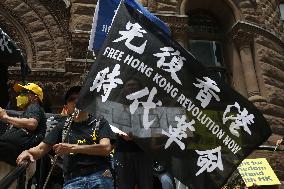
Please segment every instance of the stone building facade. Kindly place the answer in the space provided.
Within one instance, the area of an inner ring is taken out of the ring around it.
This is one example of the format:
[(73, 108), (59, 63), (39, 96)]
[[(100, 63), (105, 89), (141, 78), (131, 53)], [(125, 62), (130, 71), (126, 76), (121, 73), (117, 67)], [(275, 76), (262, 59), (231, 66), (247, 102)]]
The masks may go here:
[[(278, 135), (284, 135), (284, 26), (281, 18), (279, 6), (282, 0), (153, 0), (139, 0), (142, 4), (168, 24), (175, 39), (186, 48), (190, 50), (197, 58), (215, 72), (219, 74), (236, 90), (255, 104), (262, 111), (269, 122), (273, 131), (274, 135), (268, 142), (274, 142)], [(47, 92), (45, 98), (53, 111), (58, 110), (62, 104), (62, 94), (71, 86), (81, 83), (94, 58), (92, 54), (87, 49), (93, 15), (97, 0), (0, 0), (0, 27), (15, 40), (25, 53), (29, 64), (33, 71), (26, 80), (39, 83)], [(284, 157), (284, 153), (277, 152), (277, 154), (265, 152), (263, 156), (272, 158), (271, 163), (279, 176), (284, 182), (284, 162), (280, 156)], [(19, 67), (9, 67), (9, 83), (19, 82)], [(257, 151), (258, 155), (263, 153)]]

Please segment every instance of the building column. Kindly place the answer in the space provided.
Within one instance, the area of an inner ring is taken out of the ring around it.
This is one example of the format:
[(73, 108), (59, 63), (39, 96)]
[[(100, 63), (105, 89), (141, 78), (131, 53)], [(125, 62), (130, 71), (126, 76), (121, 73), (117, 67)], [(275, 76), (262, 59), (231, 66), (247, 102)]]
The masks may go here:
[(251, 47), (253, 43), (253, 38), (254, 40), (253, 34), (242, 32), (238, 32), (238, 34), (234, 37), (234, 41), (237, 46), (239, 49), (240, 56), (242, 64), (243, 71), (248, 95), (248, 99), (253, 102), (257, 102), (266, 101), (266, 99), (265, 98), (261, 96), (258, 84), (258, 82), (255, 69), (253, 56)]
[(242, 66), (242, 62), (240, 56), (239, 51), (235, 44), (231, 41), (229, 40), (225, 40), (224, 45), (224, 54), (227, 55), (227, 59), (230, 64), (228, 67), (231, 70), (229, 71), (232, 75), (231, 82), (231, 86), (243, 96), (247, 98), (248, 98), (245, 79)]

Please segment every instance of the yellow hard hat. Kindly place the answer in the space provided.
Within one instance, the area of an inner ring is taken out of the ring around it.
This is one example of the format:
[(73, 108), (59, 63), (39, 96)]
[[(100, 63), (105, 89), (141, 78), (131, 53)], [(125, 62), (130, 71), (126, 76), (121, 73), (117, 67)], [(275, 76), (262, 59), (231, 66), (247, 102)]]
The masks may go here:
[(38, 96), (42, 103), (43, 101), (43, 93), (42, 88), (37, 85), (38, 84), (32, 83), (28, 83), (25, 85), (15, 84), (13, 88), (14, 88), (15, 92), (19, 92), (24, 89), (28, 90), (32, 92)]

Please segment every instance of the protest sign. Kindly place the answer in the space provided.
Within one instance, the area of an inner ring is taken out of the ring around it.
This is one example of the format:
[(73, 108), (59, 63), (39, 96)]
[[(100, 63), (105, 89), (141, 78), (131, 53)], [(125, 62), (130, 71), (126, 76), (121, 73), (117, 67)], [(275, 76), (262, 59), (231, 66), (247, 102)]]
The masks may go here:
[(243, 160), (241, 164), (239, 165), (238, 170), (244, 181), (247, 187), (249, 187), (255, 184), (259, 186), (264, 185), (277, 185), (281, 184), (268, 162), (265, 158), (259, 158), (257, 159), (247, 159)]

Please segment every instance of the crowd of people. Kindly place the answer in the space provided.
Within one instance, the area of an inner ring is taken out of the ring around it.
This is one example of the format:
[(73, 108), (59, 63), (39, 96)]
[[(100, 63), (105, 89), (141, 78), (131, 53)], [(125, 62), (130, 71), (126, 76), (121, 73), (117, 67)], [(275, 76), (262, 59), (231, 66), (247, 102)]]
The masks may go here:
[[(79, 188), (86, 189), (109, 189), (113, 188), (122, 189), (149, 189), (154, 188), (153, 174), (153, 161), (137, 144), (133, 142), (131, 135), (119, 135), (113, 133), (109, 124), (104, 118), (95, 117), (87, 112), (76, 110), (76, 103), (78, 99), (81, 87), (77, 86), (71, 87), (67, 92), (65, 96), (63, 109), (61, 114), (66, 120), (59, 124), (46, 134), (46, 117), (42, 106), (43, 102), (43, 90), (37, 85), (33, 83), (29, 83), (25, 85), (16, 84), (13, 88), (18, 95), (16, 98), (17, 107), (24, 111), (19, 117), (13, 117), (8, 115), (5, 109), (0, 108), (0, 121), (6, 123), (8, 126), (4, 133), (0, 135), (0, 160), (14, 166), (22, 164), (27, 161), (36, 162), (51, 154), (61, 159), (62, 165), (61, 169), (63, 178), (63, 189)], [(135, 86), (135, 80), (129, 84), (128, 90)], [(173, 183), (167, 182), (168, 189), (174, 188)], [(50, 184), (48, 188), (53, 188)]]
[[(161, 166), (158, 164), (154, 164), (154, 160), (149, 157), (133, 140), (130, 132), (128, 135), (117, 134), (113, 133), (108, 121), (101, 117), (95, 117), (87, 112), (77, 110), (76, 105), (81, 88), (80, 86), (71, 87), (65, 94), (64, 105), (61, 114), (64, 120), (47, 132), (46, 119), (45, 113), (43, 107), (43, 90), (37, 85), (33, 83), (29, 83), (25, 85), (16, 84), (13, 88), (17, 95), (16, 97), (17, 107), (24, 111), (19, 117), (9, 116), (5, 109), (0, 107), (0, 123), (6, 123), (5, 131), (0, 131), (0, 162), (4, 162), (12, 166), (16, 166), (28, 162), (35, 162), (41, 166), (48, 166), (44, 170), (49, 171), (50, 165), (38, 162), (43, 159), (52, 155), (59, 159), (55, 171), (58, 175), (54, 177), (58, 185), (52, 185), (52, 179), (49, 180), (49, 184), (47, 188), (81, 189), (148, 189), (157, 188), (154, 181), (155, 169), (161, 172), (156, 177), (160, 179), (160, 188), (167, 189), (175, 189), (174, 178), (166, 171), (161, 171)], [(139, 87), (139, 83), (134, 79), (129, 79), (122, 93), (126, 95), (132, 92)], [(283, 144), (283, 139), (277, 141), (277, 147)], [(38, 188), (42, 188), (44, 186), (37, 184)], [(3, 124), (0, 124), (3, 130)], [(42, 169), (43, 167), (36, 166)]]

